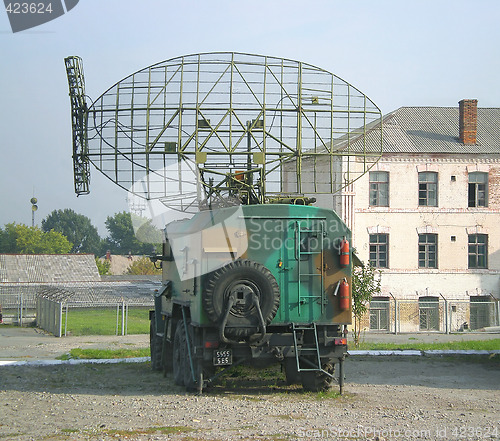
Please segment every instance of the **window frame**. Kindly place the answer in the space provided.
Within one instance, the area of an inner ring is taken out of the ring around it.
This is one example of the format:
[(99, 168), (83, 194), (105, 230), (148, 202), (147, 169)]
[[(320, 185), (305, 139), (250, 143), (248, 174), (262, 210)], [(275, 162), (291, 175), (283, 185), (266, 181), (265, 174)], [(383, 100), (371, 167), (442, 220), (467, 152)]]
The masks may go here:
[[(375, 233), (369, 235), (369, 262), (371, 267), (378, 268), (389, 268), (389, 235), (385, 233)], [(385, 242), (381, 242), (380, 240), (381, 236), (385, 238)], [(375, 257), (376, 258), (372, 259), (372, 253), (375, 253)], [(385, 247), (385, 251), (381, 251), (381, 247)], [(381, 254), (385, 256), (385, 259), (381, 258)], [(385, 265), (381, 264), (381, 262), (385, 262)], [(372, 240), (375, 236), (376, 240)], [(372, 247), (376, 248), (372, 251)]]
[[(433, 233), (418, 234), (418, 267), (426, 269), (438, 269), (438, 235)], [(428, 241), (431, 237), (435, 241)], [(432, 254), (434, 255), (433, 259), (431, 258)], [(432, 251), (432, 247), (435, 249)]]
[[(484, 208), (488, 207), (488, 196), (489, 176), (489, 172), (483, 172), (478, 171), (474, 172), (470, 172), (468, 175), (468, 208)], [(481, 179), (476, 179), (480, 177), (485, 179), (480, 183)], [(482, 185), (484, 188), (480, 188)]]
[[(487, 234), (468, 234), (468, 269), (488, 269), (488, 239), (489, 239)], [(484, 247), (484, 253), (480, 253), (480, 247)], [(484, 261), (484, 263), (480, 265), (480, 261), (481, 257)], [(471, 266), (471, 258), (474, 258), (474, 262)], [(484, 239), (484, 242), (479, 242), (478, 239)]]
[[(438, 207), (438, 183), (439, 181), (438, 172), (427, 171), (423, 172), (418, 172), (418, 205), (421, 206)], [(431, 200), (432, 196), (433, 192), (435, 200)], [(432, 180), (428, 179), (432, 176), (433, 178)]]
[[(385, 171), (370, 171), (369, 174), (369, 206), (376, 207), (389, 207), (389, 172)], [(380, 200), (382, 199), (381, 194), (385, 193), (385, 201)], [(379, 176), (385, 176), (386, 180), (381, 180)], [(376, 177), (374, 176), (379, 175)]]

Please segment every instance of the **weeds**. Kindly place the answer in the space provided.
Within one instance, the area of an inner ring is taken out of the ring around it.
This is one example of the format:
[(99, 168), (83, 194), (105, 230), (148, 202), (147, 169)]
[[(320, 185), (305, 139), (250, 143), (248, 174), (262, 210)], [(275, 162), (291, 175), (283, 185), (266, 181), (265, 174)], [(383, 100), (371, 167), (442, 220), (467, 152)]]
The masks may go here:
[(491, 339), (489, 340), (468, 340), (433, 343), (391, 343), (360, 343), (359, 349), (362, 350), (500, 350), (500, 339)]
[(118, 359), (127, 358), (146, 357), (150, 356), (150, 348), (126, 349), (87, 349), (76, 348), (70, 350), (69, 354), (66, 354), (58, 358), (63, 360), (74, 359)]

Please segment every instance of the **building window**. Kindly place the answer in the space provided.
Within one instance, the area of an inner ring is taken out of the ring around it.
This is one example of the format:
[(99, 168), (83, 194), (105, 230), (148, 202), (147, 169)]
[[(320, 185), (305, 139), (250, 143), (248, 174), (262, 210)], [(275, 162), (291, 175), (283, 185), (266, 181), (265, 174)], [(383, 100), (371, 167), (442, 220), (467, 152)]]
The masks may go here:
[(383, 297), (373, 297), (370, 303), (369, 309), (370, 315), (369, 314), (370, 320), (369, 329), (374, 330), (389, 330), (389, 319), (390, 303), (389, 298)]
[(418, 239), (419, 252), (418, 256), (419, 264), (419, 268), (437, 268), (437, 234), (419, 234)]
[(469, 174), (468, 204), (468, 207), (488, 207), (488, 173), (482, 172), (473, 172)]
[(389, 172), (374, 171), (369, 173), (370, 188), (369, 197), (369, 202), (370, 206), (376, 206), (389, 207)]
[(419, 206), (437, 206), (437, 193), (438, 174), (435, 172), (420, 172), (418, 176), (419, 182)]
[(370, 234), (369, 239), (369, 250), (370, 248), (369, 256), (370, 266), (377, 268), (388, 268), (388, 234)]
[(468, 236), (468, 267), (472, 269), (476, 268), (483, 269), (487, 269), (488, 240), (488, 236), (485, 234), (472, 234)]
[(490, 297), (486, 296), (470, 296), (470, 329), (474, 330), (492, 326), (495, 326), (496, 322), (495, 318), (496, 314), (495, 308), (496, 304)]
[(419, 297), (419, 331), (439, 331), (439, 298), (435, 297)]

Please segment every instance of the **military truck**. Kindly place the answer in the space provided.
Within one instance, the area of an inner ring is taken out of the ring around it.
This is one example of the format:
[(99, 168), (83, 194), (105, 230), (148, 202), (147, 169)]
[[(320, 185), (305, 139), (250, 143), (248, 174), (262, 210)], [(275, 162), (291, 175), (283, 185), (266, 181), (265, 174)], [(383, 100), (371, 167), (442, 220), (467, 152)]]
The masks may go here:
[[(151, 361), (153, 369), (172, 372), (176, 383), (200, 392), (227, 369), (240, 364), (262, 367), (278, 362), (284, 367), (287, 383), (302, 383), (304, 390), (317, 391), (328, 389), (335, 380), (334, 367), (339, 365), (338, 382), (343, 392), (343, 365), (347, 350), (347, 325), (351, 323), (351, 287), (352, 253), (349, 249), (351, 233), (334, 211), (307, 205), (277, 204), (260, 204), (229, 208), (201, 211), (189, 220), (176, 222), (166, 229), (162, 255), (152, 259), (160, 262), (163, 270), (163, 288), (155, 294), (155, 309), (150, 312)], [(236, 216), (241, 220), (236, 226), (227, 220)], [(225, 262), (229, 254), (235, 258)]]
[(382, 115), (379, 107), (357, 88), (324, 69), (302, 62), (283, 58), (235, 52), (214, 52), (178, 56), (143, 68), (118, 81), (95, 100), (87, 101), (82, 60), (75, 56), (65, 58), (72, 118), (74, 187), (77, 195), (89, 194), (91, 165), (126, 191), (137, 239), (157, 244), (147, 230), (151, 225), (164, 231), (162, 255), (153, 258), (163, 269), (163, 284), (155, 298), (155, 308), (150, 312), (152, 368), (172, 372), (178, 384), (200, 391), (233, 366), (244, 363), (260, 367), (276, 362), (283, 365), (288, 383), (300, 382), (307, 391), (329, 388), (337, 377), (342, 393), (347, 327), (351, 322), (352, 236), (335, 210), (347, 219), (352, 219), (352, 183), (375, 165), (382, 155)]

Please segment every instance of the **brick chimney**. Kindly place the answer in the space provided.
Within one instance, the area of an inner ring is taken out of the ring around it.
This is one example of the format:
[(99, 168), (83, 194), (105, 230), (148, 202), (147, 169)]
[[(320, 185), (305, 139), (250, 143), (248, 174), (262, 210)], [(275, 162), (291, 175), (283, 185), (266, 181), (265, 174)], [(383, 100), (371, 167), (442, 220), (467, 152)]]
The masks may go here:
[(459, 102), (459, 135), (460, 141), (466, 145), (472, 145), (476, 144), (477, 128), (477, 99), (465, 99), (460, 101)]

